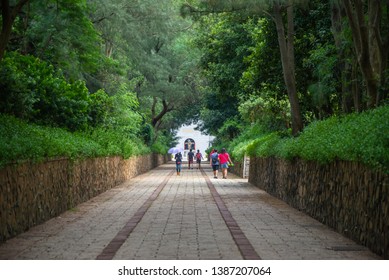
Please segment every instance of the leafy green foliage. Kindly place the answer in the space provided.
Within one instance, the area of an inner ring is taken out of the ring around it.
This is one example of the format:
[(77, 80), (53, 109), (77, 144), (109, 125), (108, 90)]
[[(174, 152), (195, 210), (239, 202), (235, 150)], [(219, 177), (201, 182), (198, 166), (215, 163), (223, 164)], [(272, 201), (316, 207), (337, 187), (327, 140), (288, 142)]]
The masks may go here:
[[(304, 6), (295, 5), (295, 42), (296, 84), (305, 124), (315, 121), (297, 138), (289, 138), (288, 129), (291, 121), (283, 77), (275, 25), (263, 12), (272, 1), (236, 1), (132, 0), (92, 1), (49, 0), (32, 2), (16, 17), (6, 57), (0, 64), (0, 112), (35, 123), (64, 128), (74, 132), (65, 144), (66, 132), (31, 126), (20, 138), (17, 130), (9, 128), (2, 144), (7, 153), (34, 158), (63, 156), (119, 154), (125, 157), (147, 151), (163, 152), (175, 141), (174, 131), (182, 124), (201, 117), (201, 129), (218, 137), (214, 144), (234, 152), (236, 158), (248, 153), (263, 156), (301, 157), (306, 159), (327, 162), (335, 159), (356, 160), (375, 166), (387, 165), (387, 138), (378, 131), (387, 131), (387, 122), (367, 112), (366, 120), (362, 121), (363, 114), (339, 118), (334, 116), (366, 108), (364, 87), (352, 48), (351, 32), (340, 10), (335, 9), (334, 2), (310, 1)], [(195, 12), (196, 23), (179, 17), (179, 6), (184, 14)], [(381, 97), (387, 97), (385, 86), (389, 71), (382, 73)], [(79, 143), (82, 151), (74, 149), (66, 143)], [(315, 122), (324, 118), (330, 118), (325, 122)], [(41, 139), (51, 139), (51, 144)]]
[[(91, 3), (93, 21), (97, 30), (101, 32), (106, 55), (120, 66), (121, 73), (116, 73), (110, 69), (101, 73), (96, 78), (102, 81), (107, 92), (111, 94), (117, 92), (117, 88), (123, 83), (129, 83), (136, 91), (140, 104), (139, 108), (146, 121), (153, 124), (155, 130), (161, 131), (179, 127), (178, 121), (172, 122), (171, 118), (185, 122), (193, 116), (192, 110), (196, 105), (198, 98), (194, 84), (194, 80), (197, 74), (196, 69), (197, 54), (190, 45), (190, 30), (186, 28), (191, 24), (178, 15), (178, 8), (181, 1), (169, 0), (154, 1), (150, 0), (135, 0), (130, 2), (123, 0), (117, 0), (109, 1), (97, 0)], [(162, 107), (162, 102), (166, 103), (166, 108)], [(154, 136), (150, 140), (155, 141)], [(164, 111), (168, 107), (168, 112)], [(118, 79), (121, 83), (117, 84)], [(160, 135), (156, 132), (156, 136)]]
[(322, 119), (330, 115), (339, 111), (339, 102), (337, 94), (338, 81), (335, 79), (336, 71), (337, 59), (335, 47), (332, 45), (325, 45), (311, 51), (309, 56), (305, 61), (305, 65), (309, 68), (313, 69), (313, 74), (317, 81), (312, 83), (308, 89), (312, 94), (312, 105), (314, 106), (313, 110), (318, 111), (318, 117)]
[[(53, 128), (27, 124), (14, 118), (2, 116), (1, 163), (3, 165), (8, 162), (31, 159), (36, 160), (61, 156), (73, 158), (115, 155), (120, 155), (127, 158), (133, 155), (143, 154), (152, 152), (137, 135), (140, 129), (142, 118), (137, 111), (139, 103), (135, 94), (129, 90), (126, 84), (122, 84), (116, 95), (109, 96), (101, 89), (91, 95), (83, 82), (77, 81), (70, 83), (50, 65), (32, 56), (23, 56), (15, 52), (7, 54), (0, 66), (0, 72), (3, 78), (0, 82), (0, 87), (5, 94), (1, 95), (1, 112), (19, 117), (28, 121), (62, 128)], [(78, 132), (69, 133), (65, 129)]]
[(246, 66), (243, 60), (249, 53), (248, 48), (252, 41), (244, 25), (245, 19), (238, 15), (222, 14), (212, 14), (201, 19), (197, 31), (195, 39), (195, 44), (200, 50), (202, 54), (200, 65), (202, 69), (202, 75), (206, 78), (207, 84), (202, 90), (203, 94), (203, 106), (205, 108), (200, 115), (203, 122), (202, 130), (217, 136), (220, 129), (225, 121), (239, 115), (238, 108), (240, 97), (245, 94), (239, 82)]
[(168, 135), (159, 135), (159, 136), (156, 141), (152, 144), (151, 149), (154, 153), (162, 154), (166, 154), (169, 148), (166, 144), (167, 143), (171, 143), (172, 141), (170, 138), (172, 137)]
[(114, 104), (112, 98), (108, 96), (106, 92), (104, 90), (100, 89), (94, 93), (90, 95), (90, 124), (94, 127), (95, 127), (101, 124), (107, 123), (111, 112), (114, 110)]
[(88, 126), (89, 116), (89, 104), (90, 102), (89, 93), (83, 82), (79, 81), (72, 83), (68, 83), (63, 76), (59, 73), (50, 65), (32, 56), (24, 56), (15, 52), (7, 53), (0, 65), (0, 73), (2, 77), (0, 84), (0, 90), (6, 94), (1, 94), (0, 107), (0, 112), (11, 114), (32, 121), (44, 124), (65, 127), (73, 131), (77, 130), (84, 129)]
[(267, 157), (272, 156), (275, 152), (276, 151), (275, 147), (277, 146), (279, 139), (279, 135), (275, 132), (268, 134), (258, 138), (250, 142), (247, 147), (247, 151), (249, 155), (257, 155), (261, 157)]
[(325, 163), (337, 159), (353, 161), (359, 161), (371, 166), (376, 167), (389, 168), (389, 106), (385, 106), (377, 109), (359, 114), (352, 114), (342, 117), (332, 117), (324, 121), (311, 123), (298, 138), (285, 143), (285, 155), (290, 158), (297, 156), (309, 160), (314, 160)]
[(103, 61), (100, 49), (100, 40), (99, 35), (89, 17), (89, 12), (86, 0), (48, 0), (46, 1), (30, 1), (30, 10), (28, 18), (24, 19), (24, 25), (27, 25), (25, 32), (24, 44), (29, 46), (28, 52), (43, 60), (48, 61), (57, 68), (62, 70), (66, 77), (76, 80), (80, 79), (84, 79), (85, 74), (95, 73), (99, 68)]
[(126, 158), (135, 155), (150, 153), (150, 149), (139, 140), (128, 135), (124, 135), (119, 131), (112, 129), (99, 128), (91, 131), (72, 133), (60, 128), (54, 128), (30, 124), (14, 117), (5, 115), (0, 115), (0, 168), (11, 162), (17, 162), (27, 160), (40, 161), (47, 158), (64, 157), (68, 157), (73, 159), (117, 155)]
[(261, 137), (266, 134), (266, 133), (262, 126), (258, 124), (247, 126), (243, 129), (242, 130), (241, 134), (232, 141), (230, 143), (227, 147), (231, 152), (231, 153), (235, 159), (239, 160), (243, 159), (244, 155), (247, 154), (247, 148), (250, 143), (255, 139)]
[(120, 129), (122, 133), (134, 135), (138, 133), (141, 121), (141, 117), (137, 112), (139, 104), (136, 94), (129, 90), (129, 86), (123, 83), (119, 86), (115, 95), (109, 96), (101, 89), (94, 93), (90, 94), (83, 81), (68, 82), (63, 75), (55, 71), (52, 66), (32, 56), (25, 56), (12, 52), (7, 54), (0, 66), (0, 74), (4, 77), (0, 82), (0, 89), (6, 93), (1, 96), (0, 112), (14, 115), (30, 121), (42, 124), (68, 128), (70, 131), (84, 130), (91, 126), (98, 126), (102, 125), (111, 128)]
[[(40, 74), (44, 75), (44, 69), (35, 70), (33, 66), (37, 66), (39, 65), (33, 57), (25, 57), (19, 56), (15, 53), (10, 53), (1, 61), (0, 68), (0, 90), (2, 94), (0, 96), (0, 111), (6, 113), (13, 114), (24, 119), (34, 113), (34, 105), (37, 100), (36, 95), (33, 89), (38, 82), (32, 78), (25, 71), (26, 65), (30, 66), (26, 69), (30, 72), (40, 72)], [(25, 63), (27, 59), (29, 62)]]
[(255, 95), (251, 95), (246, 101), (240, 103), (239, 107), (239, 111), (243, 119), (249, 123), (253, 123), (260, 122), (265, 127), (269, 130), (273, 131), (280, 130), (284, 130), (289, 127), (291, 122), (290, 111), (290, 107), (289, 102), (286, 95), (282, 97), (277, 97), (277, 92), (271, 90), (264, 85), (262, 85), (262, 90)]
[(234, 117), (236, 118), (232, 118), (226, 119), (223, 125), (218, 131), (219, 139), (222, 141), (227, 142), (232, 140), (239, 135), (243, 127), (238, 117)]
[(132, 137), (132, 135), (126, 134), (119, 130), (115, 129), (97, 128), (92, 131), (88, 138), (99, 144), (103, 150), (106, 155), (118, 155), (128, 158), (133, 155), (137, 155), (149, 153), (150, 150), (140, 139)]
[(278, 45), (276, 29), (273, 23), (269, 19), (253, 17), (248, 19), (243, 25), (245, 30), (249, 35), (253, 44), (248, 46), (249, 53), (243, 60), (247, 68), (243, 73), (240, 82), (240, 86), (245, 89), (245, 91), (252, 95), (262, 91), (265, 86), (267, 91), (277, 90), (279, 93), (284, 87), (284, 83), (282, 75), (282, 68), (280, 63), (280, 53)]
[[(143, 1), (137, 0), (129, 2), (124, 0), (105, 1), (65, 0), (54, 1), (50, 0), (43, 2), (32, 2), (17, 18), (14, 25), (13, 37), (8, 46), (8, 56), (0, 65), (0, 88), (2, 93), (0, 103), (0, 113), (10, 114), (33, 123), (63, 128), (75, 132), (74, 135), (85, 134), (109, 154), (121, 153), (124, 157), (149, 150), (143, 143), (157, 151), (165, 151), (174, 137), (166, 137), (166, 132), (175, 134), (172, 130), (199, 112), (195, 85), (197, 53), (191, 52), (190, 37), (182, 32), (190, 25), (190, 21), (182, 19), (177, 12), (181, 1), (172, 0), (156, 1), (149, 0)], [(166, 101), (170, 111), (156, 127), (150, 126), (153, 119), (162, 110), (161, 101)], [(151, 97), (157, 100), (157, 104), (143, 102)], [(190, 110), (184, 108), (189, 105)]]
[(231, 145), (231, 149), (234, 156), (241, 158), (246, 154), (253, 156), (266, 157), (270, 156), (283, 157), (289, 159), (297, 157), (307, 160), (317, 161), (324, 164), (333, 161), (337, 159), (349, 161), (358, 161), (375, 168), (380, 168), (389, 173), (389, 106), (384, 106), (379, 108), (359, 114), (352, 114), (341, 117), (332, 117), (326, 120), (314, 122), (305, 128), (299, 137), (294, 138), (286, 137), (277, 132), (267, 133), (259, 127), (255, 126), (250, 130), (242, 135), (232, 143), (237, 146)]

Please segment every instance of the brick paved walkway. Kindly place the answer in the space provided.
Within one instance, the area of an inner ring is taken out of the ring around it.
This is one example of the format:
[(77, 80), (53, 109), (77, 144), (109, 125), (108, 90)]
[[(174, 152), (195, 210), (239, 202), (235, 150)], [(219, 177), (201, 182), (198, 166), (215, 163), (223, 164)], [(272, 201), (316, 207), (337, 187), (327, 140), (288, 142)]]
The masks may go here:
[(381, 259), (366, 248), (358, 245), (315, 220), (251, 185), (245, 180), (230, 174), (228, 179), (214, 179), (211, 171), (206, 165), (203, 173), (198, 169), (188, 170), (184, 168), (180, 177), (170, 171), (174, 170), (174, 164), (165, 164), (147, 173), (132, 179), (59, 216), (33, 228), (26, 232), (0, 245), (0, 259), (58, 259), (63, 260), (90, 259), (139, 259), (144, 260), (163, 259), (267, 259), (271, 260), (332, 259)]

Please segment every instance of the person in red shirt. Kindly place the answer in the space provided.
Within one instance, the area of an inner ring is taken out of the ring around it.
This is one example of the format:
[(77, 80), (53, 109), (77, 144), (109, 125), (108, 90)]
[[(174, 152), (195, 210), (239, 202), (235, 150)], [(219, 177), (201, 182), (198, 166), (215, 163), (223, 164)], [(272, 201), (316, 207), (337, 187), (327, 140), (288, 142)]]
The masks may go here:
[(233, 165), (233, 163), (230, 158), (229, 154), (227, 153), (225, 148), (222, 148), (220, 155), (219, 153), (219, 158), (220, 166), (222, 170), (223, 179), (227, 179), (227, 174), (228, 164), (231, 163), (229, 164)]
[(198, 164), (198, 165), (197, 169), (201, 169), (201, 162), (203, 158), (202, 154), (199, 149), (198, 151), (197, 149), (197, 152), (195, 156), (196, 156), (196, 161)]

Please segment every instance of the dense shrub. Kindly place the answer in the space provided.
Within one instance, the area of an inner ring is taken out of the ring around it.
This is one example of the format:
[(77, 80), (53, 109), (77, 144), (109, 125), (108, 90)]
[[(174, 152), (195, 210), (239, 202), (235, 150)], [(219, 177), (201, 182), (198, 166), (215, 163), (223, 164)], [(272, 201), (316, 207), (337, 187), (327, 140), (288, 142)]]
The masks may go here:
[(289, 158), (297, 156), (309, 160), (314, 160), (325, 163), (337, 159), (355, 161), (359, 161), (374, 167), (381, 167), (389, 170), (389, 106), (384, 106), (377, 109), (359, 114), (352, 114), (342, 117), (332, 117), (327, 120), (313, 123), (304, 130), (300, 137), (285, 142), (285, 146), (282, 149), (282, 153)]
[(301, 135), (295, 138), (289, 137), (284, 137), (278, 133), (272, 133), (268, 134), (257, 131), (257, 136), (252, 137), (252, 132), (246, 132), (240, 139), (243, 141), (236, 140), (234, 143), (240, 143), (230, 147), (234, 156), (240, 159), (245, 154), (262, 157), (274, 156), (290, 159), (297, 157), (307, 160), (311, 160), (323, 163), (327, 163), (337, 159), (349, 161), (358, 161), (368, 165), (374, 168), (380, 168), (389, 173), (389, 106), (383, 106), (376, 109), (358, 114), (352, 114), (341, 117), (332, 117), (326, 120), (313, 122), (305, 128)]
[(21, 118), (27, 118), (35, 113), (34, 105), (37, 101), (37, 96), (35, 88), (37, 86), (37, 82), (30, 73), (33, 72), (43, 74), (44, 71), (52, 71), (52, 68), (44, 67), (38, 67), (44, 65), (39, 63), (38, 59), (34, 58), (31, 56), (22, 56), (15, 53), (7, 53), (7, 54), (0, 63), (0, 93), (1, 91), (0, 100), (0, 112), (14, 115)]
[(165, 135), (160, 133), (151, 146), (151, 150), (155, 153), (162, 154), (167, 154), (168, 148), (170, 148), (166, 146), (166, 143), (170, 143), (174, 140), (172, 140), (170, 135)]
[(0, 122), (0, 165), (19, 160), (40, 160), (46, 158), (63, 156), (73, 158), (120, 155), (125, 158), (135, 155), (140, 155), (154, 151), (166, 153), (166, 142), (161, 141), (154, 143), (153, 128), (148, 126), (149, 132), (142, 131), (143, 118), (139, 112), (139, 103), (136, 94), (130, 90), (130, 85), (123, 83), (118, 85), (116, 94), (110, 96), (102, 89), (91, 94), (82, 81), (68, 82), (60, 72), (54, 70), (53, 66), (32, 56), (24, 56), (15, 52), (9, 52), (0, 63)]
[(146, 154), (152, 152), (139, 140), (122, 134), (115, 130), (109, 129), (95, 129), (89, 132), (81, 132), (71, 133), (64, 129), (58, 128), (47, 127), (34, 124), (29, 124), (12, 116), (0, 115), (0, 168), (8, 163), (27, 160), (40, 161), (49, 158), (57, 157), (84, 158), (118, 155), (127, 158), (134, 155)]
[(11, 114), (23, 119), (43, 124), (61, 127), (65, 127), (73, 131), (87, 128), (90, 118), (90, 107), (91, 101), (88, 90), (83, 81), (77, 81), (70, 83), (66, 80), (62, 74), (55, 70), (53, 66), (32, 56), (25, 56), (15, 52), (9, 52), (0, 63), (0, 90), (2, 93), (0, 99), (0, 113)]

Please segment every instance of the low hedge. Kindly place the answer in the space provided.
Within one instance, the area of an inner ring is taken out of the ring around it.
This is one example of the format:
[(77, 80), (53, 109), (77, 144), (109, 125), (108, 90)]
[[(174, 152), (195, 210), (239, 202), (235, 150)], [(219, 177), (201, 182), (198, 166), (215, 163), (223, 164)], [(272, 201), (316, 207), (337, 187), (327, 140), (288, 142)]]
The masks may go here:
[(140, 155), (149, 153), (152, 151), (138, 139), (132, 135), (127, 135), (117, 130), (111, 129), (98, 128), (91, 131), (77, 132), (70, 132), (64, 129), (31, 124), (14, 117), (0, 114), (0, 168), (9, 163), (28, 160), (41, 161), (47, 158), (66, 157), (74, 159), (79, 158), (84, 158), (119, 155), (125, 158), (135, 155)]
[(383, 169), (385, 172), (389, 172), (389, 106), (383, 106), (376, 109), (357, 114), (357, 113), (339, 117), (334, 117), (321, 121), (316, 121), (307, 126), (298, 137), (286, 137), (279, 132), (265, 133), (257, 132), (255, 138), (250, 130), (240, 137), (246, 140), (238, 142), (237, 140), (233, 143), (239, 143), (229, 149), (236, 158), (241, 158), (245, 153), (250, 156), (267, 157), (272, 156), (289, 159), (299, 158), (316, 161), (324, 164), (337, 159), (349, 161), (358, 161), (375, 168)]

